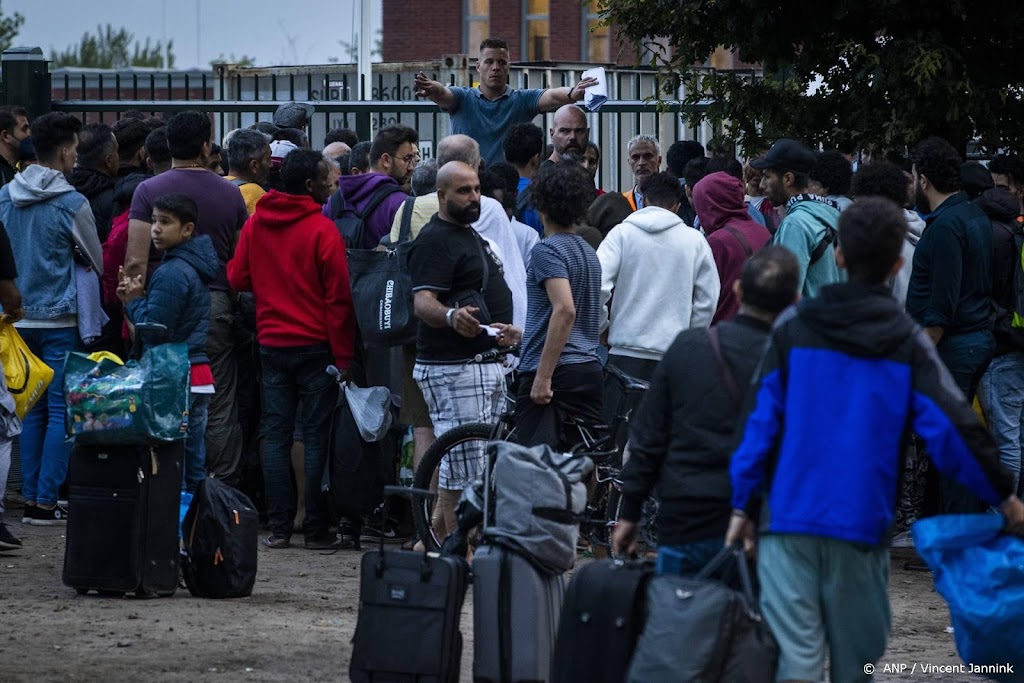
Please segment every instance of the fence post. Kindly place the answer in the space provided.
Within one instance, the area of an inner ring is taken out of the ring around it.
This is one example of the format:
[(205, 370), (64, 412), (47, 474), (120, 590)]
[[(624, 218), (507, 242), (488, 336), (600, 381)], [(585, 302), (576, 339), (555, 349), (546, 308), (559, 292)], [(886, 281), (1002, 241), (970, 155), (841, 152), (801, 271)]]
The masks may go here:
[(51, 81), (47, 62), (40, 47), (13, 47), (4, 51), (0, 57), (0, 77), (2, 77), (2, 94), (0, 98), (4, 105), (17, 105), (26, 108), (30, 120), (51, 111)]

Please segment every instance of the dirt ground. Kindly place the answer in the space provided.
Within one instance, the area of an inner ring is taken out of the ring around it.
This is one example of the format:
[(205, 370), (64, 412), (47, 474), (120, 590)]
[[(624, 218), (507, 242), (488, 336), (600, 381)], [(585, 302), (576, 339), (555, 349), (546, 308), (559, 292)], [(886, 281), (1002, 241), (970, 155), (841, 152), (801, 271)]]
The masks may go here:
[[(258, 580), (251, 598), (221, 601), (195, 599), (182, 589), (172, 598), (145, 600), (79, 596), (61, 583), (64, 542), (64, 528), (20, 525), (20, 511), (11, 510), (6, 522), (25, 544), (23, 551), (0, 553), (0, 679), (6, 683), (64, 681), (346, 681), (358, 605), (358, 552), (342, 551), (332, 555), (296, 548), (275, 551), (260, 547)], [(890, 593), (893, 610), (893, 628), (888, 652), (878, 666), (877, 681), (934, 680), (961, 682), (985, 680), (973, 676), (881, 673), (886, 664), (958, 664), (944, 601), (933, 591), (930, 575), (902, 570), (908, 551), (894, 550)], [(461, 622), (465, 640), (461, 681), (472, 681), (472, 598), (470, 590)]]

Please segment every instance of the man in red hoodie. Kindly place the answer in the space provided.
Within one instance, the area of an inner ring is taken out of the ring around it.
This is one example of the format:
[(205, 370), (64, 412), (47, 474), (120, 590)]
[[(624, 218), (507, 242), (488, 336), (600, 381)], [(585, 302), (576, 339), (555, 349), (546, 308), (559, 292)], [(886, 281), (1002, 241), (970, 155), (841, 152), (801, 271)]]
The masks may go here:
[(751, 255), (771, 241), (772, 236), (766, 227), (752, 219), (745, 201), (743, 182), (723, 171), (708, 174), (693, 187), (692, 202), (702, 227), (705, 231), (718, 269), (721, 286), (718, 307), (711, 324), (734, 317), (739, 309), (740, 301), (734, 289), (744, 265)]
[[(331, 192), (329, 164), (318, 151), (297, 150), (288, 155), (281, 169), (282, 191), (271, 190), (261, 199), (253, 216), (245, 224), (233, 259), (227, 264), (229, 282), (235, 291), (253, 291), (256, 306), (257, 334), (262, 365), (264, 458), (263, 466), (271, 535), (262, 542), (270, 548), (288, 548), (297, 506), (290, 475), (290, 452), (297, 407), (302, 398), (298, 423), (302, 426), (305, 442), (305, 481), (321, 482), (325, 470), (330, 422), (337, 395), (337, 382), (324, 371), (332, 363), (345, 373), (352, 359), (355, 327), (345, 248), (336, 226), (320, 212)], [(306, 496), (303, 529), (306, 549), (336, 548), (338, 539), (327, 531), (329, 523), (318, 508), (316, 496)]]

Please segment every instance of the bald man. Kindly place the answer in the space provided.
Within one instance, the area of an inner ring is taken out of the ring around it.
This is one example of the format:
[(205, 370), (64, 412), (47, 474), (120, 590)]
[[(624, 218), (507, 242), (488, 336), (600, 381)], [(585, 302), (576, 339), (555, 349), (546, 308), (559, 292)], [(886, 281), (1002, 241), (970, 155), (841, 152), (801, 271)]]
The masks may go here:
[(553, 151), (548, 161), (555, 163), (567, 158), (575, 161), (582, 162), (589, 142), (589, 127), (585, 112), (574, 104), (568, 104), (559, 108), (554, 115), (552, 126), (549, 132)]
[[(410, 250), (409, 268), (413, 284), (415, 313), (419, 321), (414, 379), (422, 391), (435, 432), (440, 434), (470, 422), (494, 422), (501, 414), (505, 375), (501, 363), (470, 363), (474, 356), (495, 346), (495, 339), (483, 327), (493, 322), (508, 323), (512, 322), (512, 295), (487, 242), (471, 226), (480, 216), (480, 182), (475, 168), (463, 162), (453, 160), (440, 168), (437, 180), (438, 211), (418, 235)], [(464, 488), (470, 485), (482, 471), (484, 455), (482, 445), (469, 445), (444, 457), (439, 470), (438, 499), (432, 524), (442, 537), (456, 528), (454, 509)]]
[(328, 158), (333, 159), (349, 154), (351, 151), (351, 147), (343, 142), (332, 142), (323, 149), (323, 155)]

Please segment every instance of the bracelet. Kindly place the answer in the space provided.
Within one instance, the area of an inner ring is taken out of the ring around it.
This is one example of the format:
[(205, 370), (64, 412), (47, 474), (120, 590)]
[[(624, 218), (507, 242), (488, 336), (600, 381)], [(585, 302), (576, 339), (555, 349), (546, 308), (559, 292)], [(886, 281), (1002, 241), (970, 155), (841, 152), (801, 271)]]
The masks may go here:
[(456, 311), (456, 308), (449, 308), (446, 313), (445, 318), (446, 322), (449, 327), (453, 327), (452, 317)]
[(568, 96), (570, 100), (570, 101), (574, 102), (576, 101), (573, 95), (573, 93), (575, 90), (576, 86), (575, 85), (570, 88), (570, 90)]

